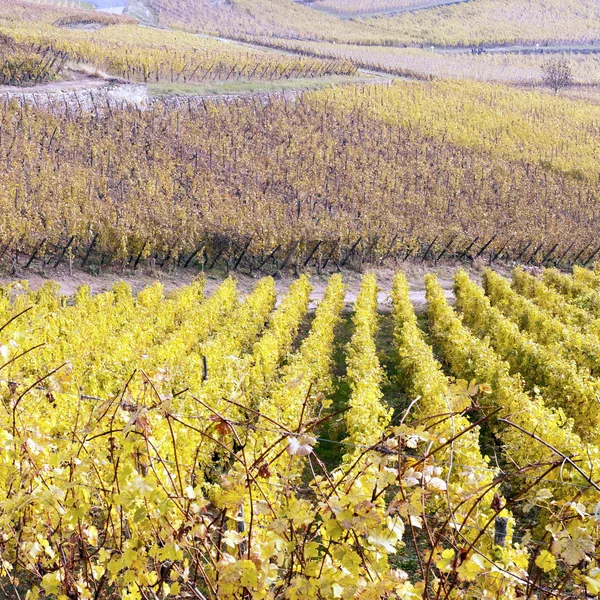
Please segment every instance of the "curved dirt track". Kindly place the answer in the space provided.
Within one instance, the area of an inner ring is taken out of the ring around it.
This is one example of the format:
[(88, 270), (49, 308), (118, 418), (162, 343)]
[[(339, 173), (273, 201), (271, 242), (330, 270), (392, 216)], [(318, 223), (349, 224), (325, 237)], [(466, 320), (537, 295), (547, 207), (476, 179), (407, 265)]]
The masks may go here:
[(322, 7), (315, 6), (310, 3), (302, 3), (307, 6), (316, 10), (339, 18), (343, 20), (348, 20), (364, 18), (381, 17), (387, 17), (433, 9), (456, 4), (463, 4), (472, 0), (435, 0), (431, 2), (423, 2), (417, 5), (386, 10), (346, 13)]
[(50, 94), (78, 92), (88, 90), (94, 90), (107, 85), (106, 81), (102, 79), (89, 76), (84, 78), (69, 80), (53, 81), (30, 86), (20, 87), (16, 86), (0, 85), (0, 94), (7, 94), (10, 96), (19, 96), (35, 94)]

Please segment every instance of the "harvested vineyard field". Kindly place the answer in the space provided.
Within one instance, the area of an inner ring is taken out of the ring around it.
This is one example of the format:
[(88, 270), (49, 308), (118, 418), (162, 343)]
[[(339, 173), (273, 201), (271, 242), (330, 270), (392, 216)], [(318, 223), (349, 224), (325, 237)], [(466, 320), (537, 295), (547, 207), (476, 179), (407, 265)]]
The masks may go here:
[(32, 48), (45, 48), (62, 56), (67, 56), (70, 62), (134, 82), (152, 83), (200, 83), (206, 81), (237, 81), (241, 80), (268, 81), (298, 77), (317, 77), (327, 75), (355, 75), (356, 67), (347, 61), (324, 61), (316, 58), (292, 56), (274, 51), (256, 49), (245, 46), (233, 45), (215, 39), (142, 27), (128, 23), (107, 25), (95, 30), (85, 31), (63, 27), (64, 20), (52, 23), (32, 23), (26, 20), (2, 19), (2, 1), (0, 5), (0, 32), (24, 46)]
[(390, 37), (394, 32), (404, 43), (446, 46), (479, 46), (522, 43), (531, 45), (549, 43), (577, 44), (595, 42), (600, 39), (600, 6), (593, 0), (533, 0), (525, 2), (518, 0), (472, 0), (465, 3), (386, 18), (382, 17), (366, 21), (370, 27), (379, 29)]
[(585, 92), (586, 87), (598, 85), (600, 81), (600, 46), (584, 46), (577, 48), (558, 48), (551, 52), (532, 46), (527, 53), (525, 48), (515, 48), (512, 52), (506, 47), (489, 48), (476, 52), (471, 49), (417, 48), (401, 48), (385, 46), (363, 46), (348, 44), (288, 40), (275, 42), (262, 37), (261, 42), (274, 45), (284, 50), (293, 51), (316, 57), (350, 61), (365, 69), (371, 69), (402, 78), (423, 79), (466, 79), (479, 81), (543, 87), (546, 65), (553, 60), (565, 60), (572, 72), (573, 82), (572, 91)]

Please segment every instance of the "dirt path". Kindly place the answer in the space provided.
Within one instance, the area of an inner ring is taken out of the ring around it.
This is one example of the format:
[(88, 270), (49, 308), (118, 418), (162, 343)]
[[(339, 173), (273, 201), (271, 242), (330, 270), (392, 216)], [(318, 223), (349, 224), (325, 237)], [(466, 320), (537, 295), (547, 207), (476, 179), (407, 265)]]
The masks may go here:
[(41, 83), (34, 86), (23, 87), (3, 85), (0, 86), (0, 94), (6, 94), (9, 96), (18, 96), (36, 94), (50, 94), (80, 92), (86, 90), (94, 90), (107, 85), (107, 82), (103, 79), (90, 76), (72, 80), (56, 81)]
[(457, 4), (463, 4), (472, 0), (435, 0), (430, 2), (423, 2), (417, 5), (386, 10), (349, 13), (337, 11), (323, 7), (316, 6), (311, 3), (301, 2), (306, 6), (338, 18), (342, 20), (349, 20), (361, 18), (384, 17), (389, 17), (409, 13), (417, 12)]
[[(109, 290), (117, 281), (124, 281), (130, 284), (135, 294), (156, 281), (163, 283), (166, 292), (170, 292), (190, 283), (198, 276), (198, 271), (191, 269), (182, 269), (170, 272), (160, 270), (142, 269), (135, 272), (106, 272), (96, 276), (74, 268), (72, 274), (67, 267), (62, 266), (57, 269), (49, 268), (44, 276), (39, 271), (20, 269), (14, 276), (0, 273), (0, 285), (20, 280), (27, 280), (31, 289), (37, 289), (50, 281), (55, 281), (60, 285), (62, 295), (73, 295), (80, 285), (89, 285), (92, 293), (97, 294)], [(417, 262), (413, 263), (408, 262), (399, 265), (398, 269), (392, 268), (374, 268), (380, 288), (379, 299), (379, 309), (383, 312), (389, 312), (392, 306), (390, 297), (394, 274), (399, 270), (405, 271), (411, 287), (411, 299), (418, 310), (424, 309), (426, 303), (423, 277), (427, 272), (436, 274), (449, 299), (453, 298), (452, 281), (455, 272), (461, 265), (449, 263), (434, 267)], [(345, 269), (342, 274), (347, 287), (346, 306), (351, 309), (359, 292), (363, 274)], [(311, 274), (310, 279), (313, 286), (310, 307), (314, 309), (323, 296), (331, 273), (321, 275)], [(252, 276), (242, 273), (234, 273), (240, 292), (244, 297), (252, 290), (262, 275)], [(212, 293), (224, 280), (226, 274), (208, 272), (206, 288), (208, 293)], [(282, 297), (295, 277), (287, 274), (275, 280), (278, 296)], [(477, 281), (481, 281), (482, 265), (476, 265), (468, 269), (470, 276)], [(498, 268), (503, 275), (509, 275), (507, 268)]]
[[(563, 44), (534, 44), (522, 45), (518, 44), (510, 45), (494, 45), (486, 46), (485, 44), (478, 47), (485, 53), (508, 54), (542, 54), (565, 53), (590, 54), (600, 53), (600, 45), (588, 44), (579, 44), (575, 45)], [(471, 53), (474, 47), (470, 46), (466, 47), (462, 46), (437, 47), (433, 46), (434, 52), (452, 54)]]
[(101, 99), (103, 104), (107, 102), (126, 103), (141, 107), (146, 106), (149, 102), (147, 86), (143, 84), (130, 83), (124, 80), (109, 75), (83, 65), (72, 65), (65, 70), (66, 79), (44, 83), (29, 87), (5, 86), (0, 86), (0, 97), (17, 98), (28, 104), (53, 104), (56, 100), (60, 106), (63, 101), (73, 107), (90, 108)]

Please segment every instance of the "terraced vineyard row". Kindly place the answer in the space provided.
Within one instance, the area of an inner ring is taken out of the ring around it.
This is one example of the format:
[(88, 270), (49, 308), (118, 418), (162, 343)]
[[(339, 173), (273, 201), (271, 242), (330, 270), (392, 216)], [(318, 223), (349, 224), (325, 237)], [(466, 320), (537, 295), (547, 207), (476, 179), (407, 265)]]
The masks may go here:
[[(579, 268), (572, 277), (548, 270), (539, 278), (516, 270), (512, 283), (487, 270), (482, 289), (459, 270), (455, 279), (456, 312), (433, 275), (426, 276), (428, 307), (425, 321), (413, 311), (406, 277), (400, 272), (394, 280), (392, 318), (380, 318), (376, 277), (366, 274), (352, 313), (344, 312), (345, 287), (340, 275), (333, 275), (313, 316), (308, 314), (310, 281), (302, 276), (277, 303), (274, 280), (264, 277), (244, 300), (230, 278), (207, 297), (202, 278), (168, 296), (157, 283), (134, 296), (126, 283), (93, 297), (84, 286), (71, 298), (61, 297), (54, 283), (32, 292), (23, 281), (0, 288), (0, 448), (0, 530), (2, 534), (0, 581), (5, 592), (29, 598), (308, 598), (557, 597), (600, 591), (597, 520), (600, 490), (595, 480), (600, 464), (597, 435), (598, 332), (588, 325), (596, 320), (599, 274)], [(342, 328), (349, 332), (342, 365), (333, 365)], [(379, 327), (393, 328), (393, 347), (380, 348)], [(338, 458), (325, 464), (324, 444), (343, 446)], [(333, 367), (343, 370), (344, 391), (333, 389)]]
[[(140, 26), (132, 18), (50, 6), (36, 6), (14, 0), (0, 0), (0, 73), (0, 81), (14, 84), (29, 83), (59, 72), (65, 63), (83, 65), (91, 72), (95, 70), (133, 82), (185, 84), (219, 80), (224, 81), (273, 80), (320, 76), (333, 74), (354, 75), (357, 69), (350, 61), (328, 60), (299, 57), (237, 45), (214, 39), (160, 29), (153, 29)], [(4, 53), (11, 54), (6, 60)]]

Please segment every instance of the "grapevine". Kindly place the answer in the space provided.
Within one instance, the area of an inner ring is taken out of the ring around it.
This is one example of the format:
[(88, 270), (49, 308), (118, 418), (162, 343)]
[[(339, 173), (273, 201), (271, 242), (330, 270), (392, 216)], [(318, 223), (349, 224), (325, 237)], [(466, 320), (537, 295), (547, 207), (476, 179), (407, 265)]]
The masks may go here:
[(564, 359), (548, 348), (534, 342), (496, 308), (492, 307), (482, 288), (471, 282), (464, 271), (459, 271), (455, 277), (455, 290), (458, 308), (462, 315), (465, 323), (478, 337), (489, 339), (491, 346), (498, 352), (499, 356), (510, 364), (512, 372), (520, 374), (532, 388), (538, 385), (545, 399), (564, 410), (574, 421), (576, 429), (586, 439), (596, 441), (597, 424), (600, 414), (596, 399), (600, 390), (597, 380), (590, 376), (589, 369), (583, 368), (578, 369), (576, 364)]
[(600, 334), (600, 321), (587, 311), (568, 302), (566, 298), (540, 280), (521, 269), (517, 268), (512, 272), (512, 287), (520, 294), (532, 300), (539, 306), (566, 323), (583, 329), (595, 335)]
[(565, 358), (575, 361), (579, 366), (588, 367), (592, 375), (596, 378), (600, 373), (600, 341), (596, 335), (585, 333), (572, 326), (566, 325), (543, 309), (535, 305), (533, 301), (520, 295), (511, 289), (509, 282), (488, 268), (484, 273), (483, 286), (491, 304), (500, 310), (513, 321), (537, 343), (548, 346), (550, 351), (562, 354)]
[[(410, 300), (407, 279), (402, 273), (395, 276), (393, 292), (395, 332), (401, 376), (411, 397), (416, 398), (412, 416), (416, 423), (420, 423), (416, 430), (435, 434), (438, 439), (453, 439), (459, 430), (469, 430), (470, 422), (463, 414), (469, 407), (472, 392), (477, 393), (477, 386), (471, 385), (467, 394), (463, 388), (455, 392), (434, 357), (432, 349), (426, 342), (420, 329)], [(447, 490), (446, 505), (442, 504), (441, 511), (449, 514), (447, 518), (455, 520), (459, 534), (469, 540), (477, 540), (482, 527), (498, 516), (511, 521), (511, 536), (514, 523), (511, 513), (504, 508), (501, 512), (491, 508), (493, 497), (497, 497), (496, 503), (500, 509), (506, 505), (493, 481), (497, 475), (479, 450), (479, 431), (475, 427), (460, 437), (436, 458), (440, 464), (449, 466), (439, 469), (441, 479), (436, 483)], [(506, 556), (506, 564), (523, 565), (527, 555), (518, 546), (511, 549), (514, 554), (510, 559)], [(486, 535), (479, 543), (478, 550), (489, 557), (493, 554), (493, 541)], [(472, 510), (473, 504), (464, 500), (466, 496), (471, 497), (481, 507), (475, 514)], [(491, 583), (487, 581), (481, 585), (489, 588)], [(482, 508), (490, 504), (490, 510)], [(460, 466), (454, 466), (454, 462), (458, 462)]]
[(383, 404), (383, 395), (380, 388), (383, 372), (379, 362), (374, 338), (377, 328), (378, 289), (374, 275), (364, 275), (361, 290), (356, 301), (353, 320), (355, 331), (348, 348), (347, 359), (347, 375), (350, 385), (350, 408), (345, 415), (349, 443), (358, 447), (371, 446), (375, 444), (382, 438), (391, 418), (390, 410)]
[[(501, 409), (501, 413), (508, 416), (528, 431), (533, 431), (538, 423), (544, 422), (548, 439), (552, 439), (556, 446), (574, 451), (586, 456), (590, 450), (573, 430), (572, 423), (566, 418), (562, 409), (547, 407), (541, 397), (533, 399), (524, 389), (523, 380), (517, 375), (511, 375), (509, 365), (498, 357), (488, 342), (479, 339), (466, 329), (459, 318), (448, 304), (441, 288), (433, 276), (427, 276), (427, 289), (429, 306), (428, 313), (433, 339), (439, 346), (446, 361), (454, 373), (467, 379), (487, 382), (491, 388), (488, 398), (491, 403)], [(524, 444), (522, 434), (498, 422), (497, 431), (505, 446), (505, 451), (519, 464), (524, 465), (539, 458), (542, 463), (548, 452), (542, 447), (532, 444)], [(573, 480), (577, 482), (578, 476), (573, 472)], [(588, 469), (594, 468), (589, 464)]]
[(543, 282), (560, 293), (568, 299), (572, 304), (589, 312), (596, 318), (600, 318), (600, 296), (593, 288), (589, 287), (586, 283), (559, 272), (553, 269), (545, 269), (543, 275)]

